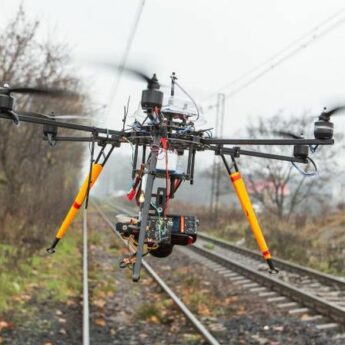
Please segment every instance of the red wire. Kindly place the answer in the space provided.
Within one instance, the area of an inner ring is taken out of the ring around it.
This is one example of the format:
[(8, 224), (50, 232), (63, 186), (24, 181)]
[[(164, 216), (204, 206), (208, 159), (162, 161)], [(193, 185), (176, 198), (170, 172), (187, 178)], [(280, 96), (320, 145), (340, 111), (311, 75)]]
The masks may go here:
[(169, 181), (170, 179), (168, 167), (168, 150), (167, 139), (165, 138), (161, 138), (161, 142), (164, 150), (165, 150), (165, 154), (166, 172), (166, 201), (164, 211), (164, 215), (165, 217), (168, 209), (168, 205), (170, 198), (170, 194)]
[(182, 180), (177, 180), (175, 183), (174, 190), (175, 188), (175, 191), (179, 188), (182, 182)]
[(164, 212), (165, 217), (168, 209), (168, 205), (170, 198), (170, 193), (169, 182), (170, 178), (168, 168), (168, 152), (166, 148), (166, 202)]

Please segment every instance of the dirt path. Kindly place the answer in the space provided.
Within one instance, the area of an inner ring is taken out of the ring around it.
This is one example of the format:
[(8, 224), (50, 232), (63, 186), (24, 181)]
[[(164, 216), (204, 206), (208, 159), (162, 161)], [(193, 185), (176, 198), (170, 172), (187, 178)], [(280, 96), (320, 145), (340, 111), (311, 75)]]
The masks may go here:
[(131, 271), (127, 269), (120, 269), (118, 265), (120, 257), (126, 253), (120, 246), (114, 235), (104, 221), (96, 217), (90, 217), (90, 234), (98, 233), (97, 244), (91, 245), (90, 256), (92, 277), (90, 281), (91, 325), (91, 343), (99, 345), (112, 344), (148, 344), (152, 345), (169, 344), (202, 344), (203, 341), (177, 309), (169, 298), (160, 289), (154, 281), (143, 271), (140, 283), (133, 283), (131, 279)]

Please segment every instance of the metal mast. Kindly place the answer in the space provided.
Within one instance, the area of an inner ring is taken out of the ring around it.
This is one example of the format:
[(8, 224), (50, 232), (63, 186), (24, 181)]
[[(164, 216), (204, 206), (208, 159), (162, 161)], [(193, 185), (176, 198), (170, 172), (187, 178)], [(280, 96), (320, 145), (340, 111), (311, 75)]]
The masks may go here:
[[(212, 174), (211, 195), (210, 206), (212, 219), (213, 221), (213, 226), (217, 226), (218, 216), (219, 204), (220, 188), (221, 168), (219, 163), (219, 159), (215, 155), (213, 162), (212, 170)], [(225, 94), (220, 93), (217, 95), (216, 112), (215, 135), (218, 138), (222, 138), (223, 134), (224, 126), (225, 102)]]

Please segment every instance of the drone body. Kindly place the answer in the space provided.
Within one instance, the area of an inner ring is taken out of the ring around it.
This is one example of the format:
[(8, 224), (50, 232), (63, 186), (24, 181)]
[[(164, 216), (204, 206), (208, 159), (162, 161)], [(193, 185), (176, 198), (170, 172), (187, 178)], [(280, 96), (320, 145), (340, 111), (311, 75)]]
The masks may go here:
[[(121, 266), (133, 265), (133, 281), (139, 281), (141, 265), (144, 249), (156, 257), (170, 256), (174, 245), (189, 245), (195, 242), (197, 238), (198, 219), (191, 215), (173, 215), (169, 213), (169, 203), (183, 182), (188, 181), (193, 185), (196, 156), (198, 152), (208, 150), (221, 157), (257, 243), (272, 273), (276, 271), (268, 248), (237, 165), (235, 160), (241, 155), (280, 160), (294, 163), (309, 163), (309, 148), (315, 149), (320, 145), (333, 145), (333, 124), (329, 121), (333, 111), (322, 113), (315, 124), (314, 139), (295, 137), (291, 139), (224, 139), (212, 138), (209, 130), (196, 130), (194, 120), (199, 118), (198, 107), (194, 113), (187, 109), (179, 109), (174, 106), (175, 85), (185, 92), (177, 82), (175, 74), (171, 75), (171, 88), (169, 104), (163, 107), (163, 94), (156, 76), (150, 78), (134, 70), (128, 70), (147, 81), (147, 88), (142, 92), (141, 105), (146, 117), (142, 122), (136, 121), (129, 131), (125, 129), (127, 113), (125, 112), (123, 129), (119, 131), (59, 121), (57, 119), (36, 114), (16, 114), (13, 109), (14, 100), (10, 93), (15, 92), (50, 94), (57, 96), (63, 95), (62, 91), (31, 88), (0, 88), (0, 117), (11, 120), (18, 125), (20, 121), (43, 125), (43, 139), (53, 146), (60, 141), (75, 142), (88, 142), (92, 144), (90, 166), (90, 170), (66, 217), (57, 233), (54, 241), (47, 251), (53, 253), (58, 242), (62, 238), (84, 202), (86, 208), (90, 190), (100, 175), (114, 149), (128, 142), (134, 147), (132, 167), (132, 175), (133, 183), (127, 196), (130, 201), (136, 202), (139, 208), (138, 217), (119, 217), (116, 227), (120, 234), (137, 247), (136, 254), (122, 261)], [(293, 145), (293, 157), (241, 149), (241, 145)], [(58, 136), (58, 127), (90, 134), (86, 136)], [(165, 180), (165, 187), (159, 187), (154, 191), (154, 183), (156, 179)], [(187, 165), (181, 168), (181, 157), (187, 154)], [(101, 149), (95, 159), (94, 157), (96, 143)], [(231, 157), (231, 165), (227, 163), (226, 155)]]

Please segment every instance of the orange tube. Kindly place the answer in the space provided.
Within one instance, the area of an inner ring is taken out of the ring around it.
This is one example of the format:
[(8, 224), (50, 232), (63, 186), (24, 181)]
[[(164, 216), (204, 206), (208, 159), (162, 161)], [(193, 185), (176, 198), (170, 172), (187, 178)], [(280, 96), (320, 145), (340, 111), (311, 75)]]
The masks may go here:
[(255, 213), (243, 180), (239, 172), (237, 172), (230, 174), (230, 180), (231, 180), (237, 195), (240, 201), (243, 211), (247, 218), (251, 228), (252, 232), (263, 255), (266, 260), (270, 260), (271, 256), (263, 234), (257, 218)]
[[(85, 200), (87, 194), (89, 179), (89, 173), (83, 183), (75, 199), (73, 204), (70, 209), (65, 218), (56, 235), (56, 239), (61, 239), (65, 234), (69, 226), (76, 216), (80, 208)], [(100, 164), (93, 163), (92, 168), (90, 185), (90, 189), (91, 189), (99, 176), (103, 168), (104, 167)]]
[(180, 219), (180, 232), (183, 233), (185, 232), (185, 220), (184, 216), (181, 216)]

